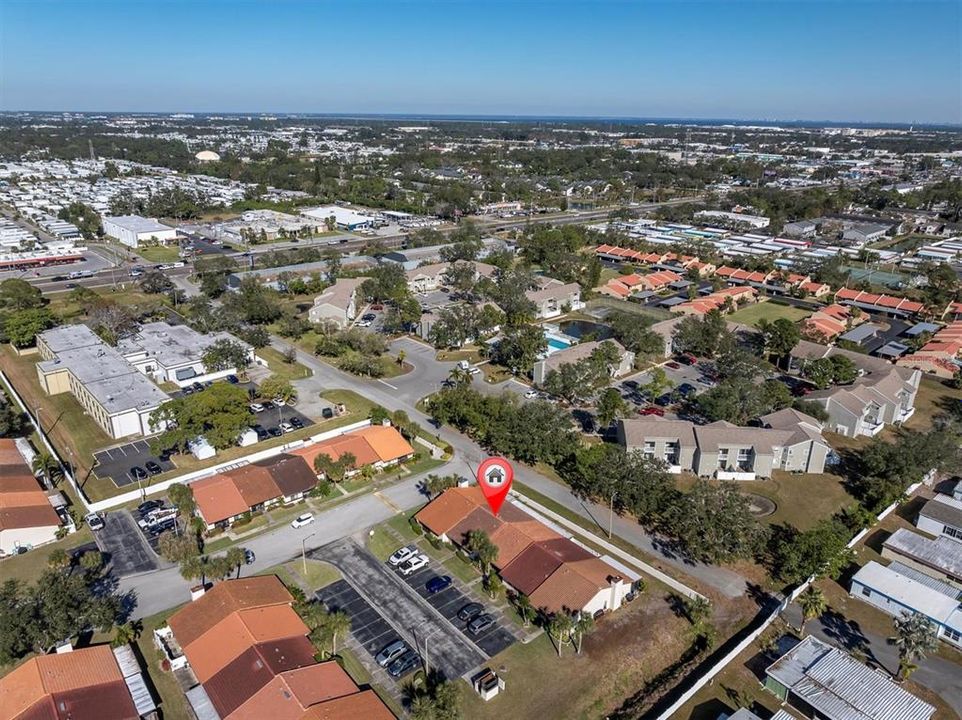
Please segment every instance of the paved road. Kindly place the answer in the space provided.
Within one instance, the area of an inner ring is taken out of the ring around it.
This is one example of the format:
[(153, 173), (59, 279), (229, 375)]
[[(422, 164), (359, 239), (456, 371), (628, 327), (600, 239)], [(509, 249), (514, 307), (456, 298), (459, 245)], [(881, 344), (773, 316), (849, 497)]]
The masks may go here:
[[(432, 427), (430, 418), (415, 408), (413, 398), (420, 398), (437, 389), (436, 374), (426, 369), (417, 371), (383, 382), (352, 376), (318, 360), (310, 354), (297, 350), (297, 360), (312, 369), (313, 376), (298, 382), (298, 393), (316, 393), (332, 388), (349, 389), (391, 410), (401, 409), (425, 428)], [(730, 569), (701, 563), (692, 563), (665, 548), (631, 518), (614, 517), (613, 528), (615, 533), (666, 565), (686, 573), (730, 598), (741, 597), (746, 591), (746, 580)], [(525, 466), (519, 465), (515, 468), (516, 479), (595, 523), (601, 531), (607, 532), (608, 508), (599, 504), (580, 500), (565, 487)], [(488, 454), (469, 438), (447, 427), (442, 427), (436, 432), (456, 449), (455, 460), (449, 465), (450, 470), (472, 478), (478, 465)], [(434, 362), (423, 352), (411, 359), (414, 365)], [(279, 338), (274, 338), (274, 347), (285, 348), (291, 347)], [(442, 367), (450, 364), (436, 363)], [(407, 339), (408, 343), (420, 344)]]
[[(307, 551), (320, 547), (387, 520), (394, 516), (398, 509), (415, 507), (427, 501), (418, 487), (426, 474), (409, 477), (397, 484), (373, 494), (367, 494), (322, 512), (315, 512), (315, 523), (296, 530), (287, 523), (270, 532), (258, 536), (241, 544), (255, 552), (257, 562), (243, 569), (243, 574), (253, 574), (300, 556), (302, 540), (306, 540), (305, 547)], [(170, 609), (189, 600), (189, 583), (181, 577), (176, 566), (158, 571), (120, 579), (120, 592), (136, 592), (137, 604), (134, 613), (135, 617), (142, 618)]]
[(474, 645), (435, 610), (421, 599), (418, 594), (386, 566), (352, 540), (346, 538), (312, 552), (312, 557), (332, 563), (341, 570), (345, 578), (360, 595), (384, 618), (407, 639), (430, 638), (429, 663), (440, 670), (446, 678), (453, 679), (464, 675), (488, 659)]
[[(805, 630), (820, 639), (847, 650), (861, 653), (869, 664), (879, 667), (891, 674), (897, 673), (899, 663), (897, 648), (889, 643), (887, 639), (861, 629), (857, 623), (831, 611), (819, 619), (809, 621)], [(938, 694), (962, 718), (962, 673), (957, 665), (934, 654), (919, 662), (919, 666), (912, 676), (913, 680)], [(789, 623), (797, 628), (802, 618), (798, 605), (791, 605), (784, 614)]]
[(127, 510), (118, 510), (105, 514), (104, 519), (105, 527), (93, 535), (102, 552), (109, 555), (112, 572), (120, 577), (136, 574), (148, 573), (161, 567), (160, 560), (147, 543), (146, 539), (140, 531), (132, 515)]

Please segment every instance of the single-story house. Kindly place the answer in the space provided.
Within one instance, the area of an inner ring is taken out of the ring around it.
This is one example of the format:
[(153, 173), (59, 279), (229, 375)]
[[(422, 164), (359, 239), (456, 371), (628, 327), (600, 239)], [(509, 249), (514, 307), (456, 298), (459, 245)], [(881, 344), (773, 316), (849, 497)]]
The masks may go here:
[(355, 457), (355, 467), (348, 475), (358, 472), (368, 465), (378, 470), (401, 463), (413, 457), (415, 451), (396, 428), (390, 425), (373, 425), (356, 430), (350, 431), (315, 444), (292, 450), (291, 454), (302, 458), (313, 471), (315, 459), (321, 455), (326, 455), (336, 462), (342, 456), (349, 453)]
[(299, 500), (317, 484), (316, 474), (303, 458), (292, 454), (280, 454), (275, 456), (197, 480), (189, 485), (196, 503), (198, 516), (202, 518), (209, 529), (218, 526), (230, 525), (247, 512), (259, 510), (281, 503), (290, 503)]
[(55, 541), (62, 524), (62, 520), (18, 448), (15, 440), (11, 438), (0, 438), (0, 554), (15, 554), (20, 548), (27, 549)]
[(935, 712), (935, 708), (907, 691), (881, 670), (869, 668), (846, 652), (809, 635), (766, 669), (764, 687), (806, 717), (815, 717), (826, 720), (929, 720)]
[(498, 549), (498, 557), (493, 564), (503, 581), (517, 592), (527, 595), (533, 606), (548, 613), (613, 611), (620, 607), (631, 586), (626, 580), (627, 573), (614, 567), (581, 546), (562, 536), (510, 502), (503, 505), (498, 516), (492, 514), (478, 486), (448, 489), (416, 514), (416, 518), (426, 530), (446, 542), (462, 544), (470, 531), (483, 530)]
[(896, 562), (886, 566), (871, 560), (854, 575), (851, 582), (850, 595), (895, 617), (907, 614), (920, 613), (929, 619), (935, 627), (938, 637), (962, 649), (962, 611), (959, 604), (959, 588), (935, 579), (906, 565)]
[(341, 278), (315, 298), (312, 306), (308, 312), (309, 321), (316, 324), (325, 321), (333, 321), (341, 328), (347, 328), (357, 315), (358, 308), (357, 303), (358, 289), (366, 278)]
[(954, 585), (962, 592), (962, 544), (942, 534), (934, 539), (904, 528), (899, 528), (883, 542), (882, 553), (884, 558), (902, 563), (936, 579)]
[(916, 523), (917, 528), (936, 537), (944, 536), (962, 543), (962, 501), (946, 495), (939, 494), (925, 504), (920, 511)]

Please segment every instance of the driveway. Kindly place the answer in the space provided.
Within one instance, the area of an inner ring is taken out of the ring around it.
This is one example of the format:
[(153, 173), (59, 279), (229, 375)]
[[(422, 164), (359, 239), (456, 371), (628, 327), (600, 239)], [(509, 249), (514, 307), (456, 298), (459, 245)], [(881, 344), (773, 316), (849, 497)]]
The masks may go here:
[(311, 552), (312, 557), (334, 564), (358, 593), (372, 608), (411, 642), (415, 635), (422, 644), (427, 639), (429, 665), (436, 668), (449, 680), (465, 675), (486, 661), (487, 657), (382, 563), (351, 539), (346, 538)]
[(107, 513), (104, 517), (105, 528), (93, 534), (102, 552), (109, 556), (108, 560), (114, 573), (120, 577), (157, 570), (160, 566), (159, 558), (151, 549), (131, 514), (124, 509)]

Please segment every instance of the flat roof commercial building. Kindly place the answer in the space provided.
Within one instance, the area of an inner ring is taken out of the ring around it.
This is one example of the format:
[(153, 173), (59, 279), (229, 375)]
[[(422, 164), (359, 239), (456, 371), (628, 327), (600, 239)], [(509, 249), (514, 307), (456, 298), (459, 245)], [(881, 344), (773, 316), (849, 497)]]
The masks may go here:
[(37, 336), (37, 346), (43, 360), (36, 365), (40, 385), (48, 395), (71, 392), (92, 418), (110, 437), (117, 439), (133, 435), (147, 435), (164, 430), (150, 423), (150, 414), (171, 398), (130, 364), (117, 349), (106, 344), (85, 325), (78, 324), (51, 329)]
[(126, 216), (109, 216), (103, 218), (103, 226), (105, 235), (111, 237), (132, 248), (136, 248), (146, 244), (167, 244), (177, 240), (177, 231), (173, 228), (162, 224), (155, 220), (133, 215)]

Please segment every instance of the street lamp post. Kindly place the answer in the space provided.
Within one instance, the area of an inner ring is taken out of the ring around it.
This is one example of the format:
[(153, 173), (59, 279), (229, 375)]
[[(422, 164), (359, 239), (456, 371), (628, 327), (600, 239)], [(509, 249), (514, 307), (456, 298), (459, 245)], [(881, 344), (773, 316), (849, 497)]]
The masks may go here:
[(609, 541), (612, 537), (613, 523), (613, 503), (617, 493), (616, 491), (613, 491), (610, 499), (609, 512), (609, 518), (608, 537)]
[(306, 579), (307, 570), (306, 561), (306, 541), (315, 535), (316, 535), (316, 531), (306, 536), (302, 539), (302, 559), (303, 571)]

